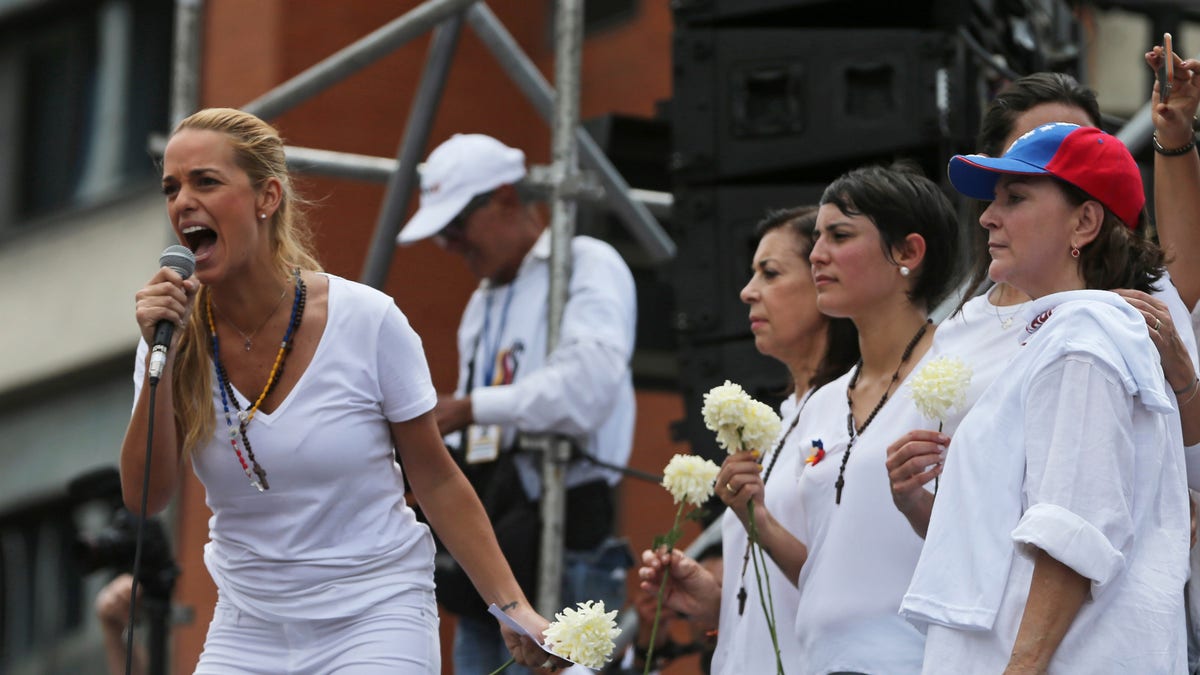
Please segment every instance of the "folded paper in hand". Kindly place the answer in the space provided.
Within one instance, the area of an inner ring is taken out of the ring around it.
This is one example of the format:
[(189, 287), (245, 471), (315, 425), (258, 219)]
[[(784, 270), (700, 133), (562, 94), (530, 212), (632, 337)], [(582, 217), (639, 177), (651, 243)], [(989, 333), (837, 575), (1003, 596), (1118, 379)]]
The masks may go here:
[(544, 645), (542, 641), (526, 628), (499, 608), (496, 604), (491, 603), (487, 611), (494, 616), (502, 623), (518, 633), (528, 637), (544, 651), (548, 653), (578, 666), (577, 662), (556, 653)]

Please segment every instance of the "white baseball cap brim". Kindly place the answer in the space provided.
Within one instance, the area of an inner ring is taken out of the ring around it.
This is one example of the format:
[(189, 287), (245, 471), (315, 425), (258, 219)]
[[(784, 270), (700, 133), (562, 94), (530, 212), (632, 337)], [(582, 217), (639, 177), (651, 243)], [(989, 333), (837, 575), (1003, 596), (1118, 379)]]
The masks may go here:
[(445, 199), (432, 204), (423, 203), (397, 236), (397, 243), (403, 245), (414, 243), (435, 235), (466, 207), (474, 195), (464, 194)]
[(509, 147), (492, 137), (480, 134), (456, 134), (433, 150), (421, 170), (421, 196), (419, 209), (399, 233), (396, 240), (399, 245), (410, 244), (435, 235), (448, 225), (474, 197), (502, 186), (519, 182), (526, 174), (524, 152)]

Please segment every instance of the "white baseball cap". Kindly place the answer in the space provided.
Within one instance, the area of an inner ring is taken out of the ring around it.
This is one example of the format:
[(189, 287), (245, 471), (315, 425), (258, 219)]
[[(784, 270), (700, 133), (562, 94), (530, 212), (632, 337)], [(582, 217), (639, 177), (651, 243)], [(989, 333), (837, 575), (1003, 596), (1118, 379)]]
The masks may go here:
[(480, 134), (456, 134), (432, 151), (421, 171), (421, 192), (419, 209), (398, 234), (397, 244), (410, 244), (437, 234), (457, 216), (473, 197), (504, 185), (518, 183), (526, 174), (524, 152), (509, 147), (489, 136)]

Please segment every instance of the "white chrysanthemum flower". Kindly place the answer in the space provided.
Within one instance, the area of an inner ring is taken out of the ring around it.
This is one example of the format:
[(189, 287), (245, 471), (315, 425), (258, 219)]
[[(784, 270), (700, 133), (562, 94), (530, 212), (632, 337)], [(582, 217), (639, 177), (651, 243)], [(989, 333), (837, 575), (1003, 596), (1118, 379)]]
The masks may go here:
[(716, 430), (716, 439), (720, 447), (732, 454), (740, 450), (741, 442), (740, 426), (724, 426)]
[(741, 432), (741, 439), (742, 449), (757, 449), (764, 452), (772, 446), (780, 434), (782, 423), (780, 418), (771, 407), (759, 401), (751, 399), (747, 408)]
[(963, 404), (973, 373), (971, 367), (960, 358), (951, 356), (943, 356), (930, 361), (913, 376), (910, 387), (914, 404), (925, 417), (932, 420), (945, 421), (951, 410)]
[(606, 613), (603, 601), (596, 602), (586, 601), (577, 604), (578, 609), (566, 608), (561, 612), (555, 614), (555, 619), (544, 632), (546, 645), (557, 654), (586, 667), (596, 669), (602, 668), (611, 657), (615, 644), (615, 639), (622, 633), (615, 623), (616, 610)]
[(780, 432), (781, 422), (777, 414), (768, 406), (752, 398), (738, 385), (726, 380), (724, 384), (715, 387), (705, 394), (702, 412), (706, 427), (716, 433), (718, 444), (730, 454), (749, 449), (764, 450), (772, 445)]
[(703, 396), (702, 415), (707, 428), (719, 434), (725, 429), (731, 427), (735, 429), (741, 426), (747, 404), (752, 400), (740, 386), (726, 380), (723, 385), (715, 386)]
[(675, 503), (686, 502), (699, 507), (713, 495), (714, 483), (720, 468), (711, 461), (698, 456), (677, 454), (670, 460), (665, 469), (662, 484), (671, 494)]

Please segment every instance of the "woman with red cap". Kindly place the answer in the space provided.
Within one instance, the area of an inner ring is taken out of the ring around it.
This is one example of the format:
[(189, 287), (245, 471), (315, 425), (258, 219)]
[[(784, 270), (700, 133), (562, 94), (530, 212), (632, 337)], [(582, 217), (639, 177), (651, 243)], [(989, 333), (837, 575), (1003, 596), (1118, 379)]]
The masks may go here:
[[(1186, 189), (1189, 163), (1176, 157), (1166, 164), (1156, 157), (1155, 188), (1155, 221), (1171, 276), (1164, 274), (1147, 293), (1131, 289), (1115, 290), (1144, 315), (1150, 336), (1159, 349), (1165, 375), (1180, 405), (1200, 405), (1195, 364), (1199, 362), (1187, 305), (1174, 284), (1190, 263), (1178, 263), (1172, 269), (1170, 257), (1190, 261), (1194, 258), (1183, 245), (1171, 254), (1167, 239), (1169, 214), (1173, 231), (1182, 229), (1178, 221), (1200, 211), (1189, 204), (1200, 199), (1200, 189)], [(988, 283), (987, 275), (991, 260), (986, 229), (978, 228), (978, 236), (972, 237), (973, 258), (969, 288), (991, 287), (967, 301), (939, 325), (935, 342), (940, 349), (961, 356), (974, 371), (962, 410), (968, 410), (995, 378), (1004, 372), (1008, 361), (1021, 348), (1014, 336), (1022, 327), (1015, 322), (1031, 298), (1007, 283)], [(1045, 123), (1064, 122), (1101, 127), (1101, 115), (1095, 92), (1064, 73), (1042, 72), (1025, 76), (1009, 84), (988, 105), (981, 122), (976, 152), (997, 158), (1020, 137)], [(917, 429), (903, 435), (889, 450), (887, 462), (895, 503), (920, 534), (926, 530), (933, 503), (932, 478), (925, 469), (940, 459), (946, 440), (941, 434)], [(1173, 107), (1190, 95), (1192, 108), (1167, 111), (1177, 118), (1185, 113), (1189, 124), (1195, 108), (1197, 86), (1180, 80), (1181, 67), (1176, 67), (1176, 94), (1171, 99)], [(1190, 487), (1200, 490), (1200, 445), (1185, 449)], [(1184, 443), (1200, 444), (1200, 413), (1190, 419), (1184, 412)], [(1167, 192), (1159, 188), (1166, 183), (1175, 186)], [(1165, 136), (1171, 144), (1176, 136)]]
[(1162, 275), (1163, 253), (1142, 237), (1145, 200), (1137, 165), (1120, 141), (1097, 129), (1062, 123), (1042, 125), (1017, 140), (1003, 157), (957, 156), (950, 162), (949, 177), (959, 193), (992, 202), (979, 219), (989, 236), (990, 278), (1008, 283), (1034, 299), (1021, 316), (1023, 345), (1006, 370), (965, 417), (954, 436), (921, 557), (900, 611), (914, 621), (928, 624), (924, 673), (1184, 672), (1186, 652), (1182, 590), (1187, 574), (1189, 517), (1179, 418), (1143, 316), (1116, 294), (1091, 289), (1130, 288), (1145, 291)]

